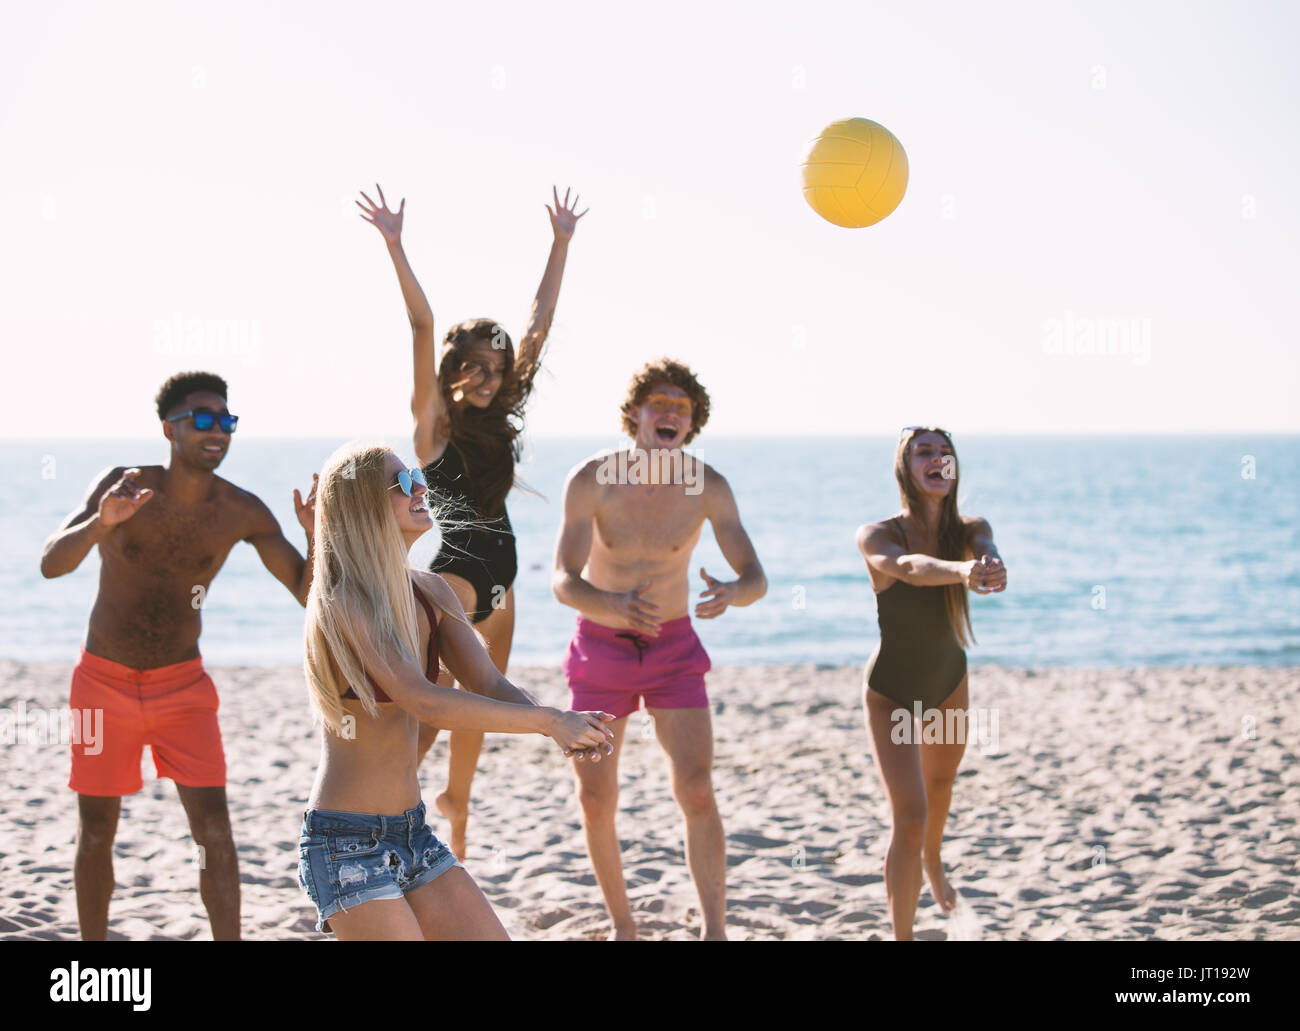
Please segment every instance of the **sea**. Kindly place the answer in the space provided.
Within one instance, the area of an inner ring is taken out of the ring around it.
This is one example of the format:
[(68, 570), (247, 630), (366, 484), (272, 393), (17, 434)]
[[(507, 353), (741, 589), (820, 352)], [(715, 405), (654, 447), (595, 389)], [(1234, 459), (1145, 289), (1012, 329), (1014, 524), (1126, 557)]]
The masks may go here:
[[(1009, 574), (1004, 594), (969, 596), (976, 639), (969, 662), (1014, 667), (1126, 668), (1246, 664), (1300, 667), (1300, 436), (1235, 436), (975, 436), (955, 438), (960, 466), (959, 511), (988, 519)], [(878, 641), (874, 595), (854, 538), (857, 526), (898, 513), (901, 504), (891, 469), (895, 437), (716, 438), (701, 436), (691, 450), (728, 478), (769, 583), (764, 599), (695, 625), (714, 664), (863, 665)], [(73, 573), (48, 581), (38, 571), (43, 542), (81, 502), (93, 478), (107, 466), (166, 463), (164, 439), (65, 439), (0, 441), (0, 659), (73, 662), (97, 588), (98, 554), (93, 551)], [(566, 474), (580, 460), (621, 444), (616, 438), (530, 438), (518, 474), (537, 494), (515, 490), (508, 503), (520, 555), (512, 665), (559, 665), (576, 615), (554, 599), (549, 584)], [(253, 547), (239, 543), (214, 581), (204, 603), (201, 649), (206, 665), (301, 665), (303, 610), (261, 564)], [(291, 499), (342, 440), (237, 438), (218, 473), (260, 497), (274, 511), (288, 539), (306, 551)], [(694, 591), (704, 590), (699, 568), (722, 580), (733, 576), (707, 525), (690, 563)], [(438, 547), (432, 532), (412, 550), (412, 564), (425, 566)], [(408, 439), (385, 437), (411, 463)]]

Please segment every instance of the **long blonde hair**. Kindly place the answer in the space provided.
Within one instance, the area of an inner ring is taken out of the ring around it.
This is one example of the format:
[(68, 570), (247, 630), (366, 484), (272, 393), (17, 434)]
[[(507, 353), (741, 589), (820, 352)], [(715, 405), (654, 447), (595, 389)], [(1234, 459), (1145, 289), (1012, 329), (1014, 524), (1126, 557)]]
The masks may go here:
[[(418, 632), (408, 552), (389, 501), (386, 462), (393, 449), (381, 444), (349, 442), (331, 454), (320, 474), (315, 511), (313, 580), (307, 603), (304, 633), (304, 668), (309, 696), (327, 731), (341, 734), (343, 715), (341, 693), (351, 686), (369, 716), (378, 716), (377, 702), (354, 642), (368, 638), (381, 656), (391, 645), (403, 659), (417, 662)], [(457, 617), (439, 605), (445, 614)]]

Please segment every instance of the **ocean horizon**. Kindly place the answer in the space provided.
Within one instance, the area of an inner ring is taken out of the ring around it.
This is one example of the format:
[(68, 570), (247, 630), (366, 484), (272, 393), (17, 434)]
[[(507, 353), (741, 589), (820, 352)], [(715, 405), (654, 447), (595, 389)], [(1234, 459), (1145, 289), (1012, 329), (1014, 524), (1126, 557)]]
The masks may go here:
[[(955, 435), (961, 470), (959, 509), (988, 518), (1009, 571), (1007, 592), (970, 598), (976, 644), (967, 652), (971, 663), (1022, 667), (1118, 668), (1205, 665), (1300, 666), (1300, 436), (1244, 433), (1213, 435)], [(769, 582), (766, 598), (695, 625), (715, 665), (810, 663), (839, 666), (864, 664), (878, 641), (874, 599), (853, 535), (858, 525), (897, 513), (900, 501), (891, 471), (895, 437), (713, 438), (706, 433), (689, 449), (728, 478)], [(165, 464), (167, 443), (160, 438), (48, 438), (0, 441), (1, 538), (0, 658), (26, 662), (75, 661), (96, 587), (98, 559), (95, 551), (70, 575), (47, 581), (38, 572), (41, 544), (80, 503), (93, 476), (110, 464)], [(577, 614), (554, 600), (549, 586), (565, 475), (579, 460), (627, 443), (610, 436), (530, 437), (518, 474), (537, 494), (516, 490), (507, 503), (520, 544), (513, 665), (559, 665)], [(302, 609), (261, 564), (252, 547), (236, 545), (206, 596), (201, 647), (207, 665), (282, 665), (302, 662)], [(237, 437), (218, 474), (263, 498), (300, 552), (306, 540), (293, 515), (292, 489), (308, 490), (313, 472), (344, 439)], [(691, 561), (692, 593), (701, 591), (700, 566), (719, 579), (734, 578), (706, 525)], [(438, 545), (432, 532), (412, 549), (412, 564), (425, 566)], [(385, 441), (411, 461), (409, 433), (363, 436)]]

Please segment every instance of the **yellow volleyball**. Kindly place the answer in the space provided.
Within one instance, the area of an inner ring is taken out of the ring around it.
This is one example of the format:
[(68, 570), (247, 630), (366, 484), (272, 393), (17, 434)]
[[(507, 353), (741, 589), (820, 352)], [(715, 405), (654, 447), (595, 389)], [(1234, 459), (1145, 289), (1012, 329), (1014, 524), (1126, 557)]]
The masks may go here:
[(893, 212), (903, 198), (908, 180), (908, 161), (901, 143), (888, 129), (876, 122), (862, 117), (835, 121), (824, 129), (813, 142), (802, 166), (803, 194), (808, 203), (821, 217), (838, 226), (856, 228), (875, 224)]

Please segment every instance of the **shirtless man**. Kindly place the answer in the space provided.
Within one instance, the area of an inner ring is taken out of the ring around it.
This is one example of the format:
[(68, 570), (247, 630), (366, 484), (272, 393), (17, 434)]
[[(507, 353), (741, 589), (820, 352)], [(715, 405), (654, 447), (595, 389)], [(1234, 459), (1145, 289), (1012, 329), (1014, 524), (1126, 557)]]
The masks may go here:
[(285, 538), (273, 514), (261, 500), (213, 473), (229, 448), (236, 418), (227, 411), (225, 381), (213, 374), (196, 372), (173, 375), (157, 393), (157, 411), (171, 448), (169, 465), (106, 469), (93, 483), (83, 503), (44, 544), (41, 574), (50, 579), (73, 571), (96, 544), (101, 558), (99, 588), (70, 688), (70, 708), (103, 710), (103, 734), (95, 753), (74, 742), (69, 786), (78, 796), (79, 814), (75, 874), (79, 923), (83, 940), (104, 940), (114, 879), (112, 853), (122, 797), (140, 791), (142, 748), (150, 744), (157, 776), (174, 779), (198, 851), (200, 891), (215, 941), (239, 938), (240, 886), (225, 792), (226, 770), (217, 717), (218, 701), (214, 684), (204, 671), (198, 647), (203, 597), (232, 547), (240, 540), (253, 544), (266, 567), (305, 606), (311, 582), (315, 487), (304, 502), (294, 489), (296, 514), (307, 535), (306, 560)]
[(711, 523), (719, 548), (739, 579), (725, 583), (699, 569), (706, 586), (694, 611), (698, 618), (715, 618), (729, 606), (748, 606), (766, 593), (766, 577), (740, 520), (730, 485), (718, 472), (679, 450), (696, 436), (709, 417), (709, 396), (686, 366), (666, 358), (646, 365), (634, 378), (622, 408), (624, 430), (634, 439), (630, 448), (611, 456), (598, 456), (573, 469), (566, 484), (563, 522), (557, 544), (553, 589), (557, 598), (580, 612), (564, 666), (576, 709), (613, 713), (614, 753), (609, 759), (574, 763), (589, 854), (613, 924), (614, 940), (635, 940), (636, 928), (628, 901), (615, 822), (618, 796), (617, 765), (628, 717), (644, 700), (670, 764), (674, 795), (684, 814), (687, 862), (701, 902), (704, 939), (725, 940), (725, 838), (712, 787), (713, 738), (704, 675), (711, 667), (688, 616), (690, 559), (705, 520)]

